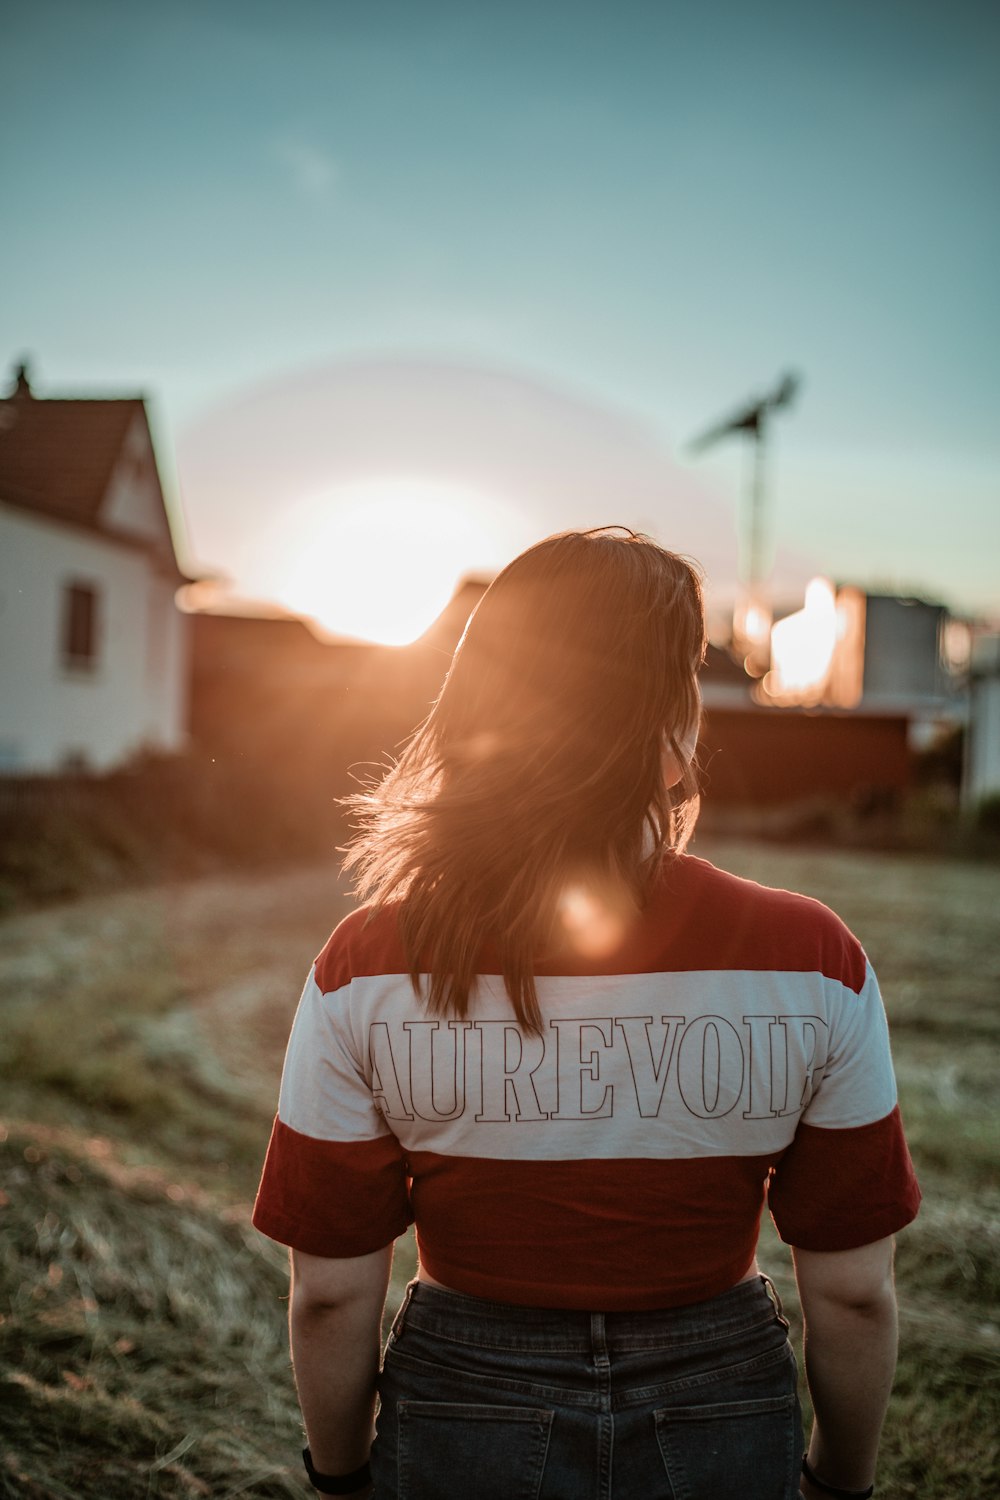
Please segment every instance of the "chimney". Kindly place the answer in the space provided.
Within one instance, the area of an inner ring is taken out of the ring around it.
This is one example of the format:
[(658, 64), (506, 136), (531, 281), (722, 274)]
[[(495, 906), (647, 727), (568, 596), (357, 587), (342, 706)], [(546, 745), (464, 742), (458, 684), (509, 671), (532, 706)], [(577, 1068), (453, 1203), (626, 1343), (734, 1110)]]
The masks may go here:
[(25, 359), (16, 367), (15, 376), (15, 384), (12, 396), (16, 399), (30, 399), (33, 395), (28, 376), (28, 364)]

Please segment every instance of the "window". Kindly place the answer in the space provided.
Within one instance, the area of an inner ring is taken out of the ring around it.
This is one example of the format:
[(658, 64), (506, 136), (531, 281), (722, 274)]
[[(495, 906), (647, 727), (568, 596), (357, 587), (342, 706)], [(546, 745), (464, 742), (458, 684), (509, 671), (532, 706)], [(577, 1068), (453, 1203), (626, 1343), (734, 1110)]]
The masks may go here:
[(96, 586), (75, 582), (65, 585), (63, 595), (62, 648), (62, 662), (65, 667), (76, 670), (91, 670), (96, 666), (98, 639), (98, 595)]

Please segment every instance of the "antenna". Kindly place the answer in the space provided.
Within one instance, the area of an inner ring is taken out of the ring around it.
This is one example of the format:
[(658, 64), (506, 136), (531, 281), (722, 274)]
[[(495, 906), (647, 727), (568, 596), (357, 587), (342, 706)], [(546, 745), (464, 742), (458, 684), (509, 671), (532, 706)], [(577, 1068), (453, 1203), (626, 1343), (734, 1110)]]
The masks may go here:
[[(764, 447), (770, 413), (792, 404), (801, 384), (800, 376), (790, 372), (783, 375), (775, 388), (770, 394), (754, 400), (705, 431), (688, 445), (689, 453), (701, 452), (732, 433), (744, 433), (754, 444), (747, 506), (747, 534), (745, 585), (747, 598), (743, 611), (743, 620), (735, 632), (746, 637), (742, 643), (751, 647), (746, 661), (749, 670), (760, 665), (760, 649), (764, 644), (763, 635), (767, 634), (769, 647), (769, 613), (761, 597), (764, 568)], [(755, 614), (761, 615), (759, 620), (752, 619)]]

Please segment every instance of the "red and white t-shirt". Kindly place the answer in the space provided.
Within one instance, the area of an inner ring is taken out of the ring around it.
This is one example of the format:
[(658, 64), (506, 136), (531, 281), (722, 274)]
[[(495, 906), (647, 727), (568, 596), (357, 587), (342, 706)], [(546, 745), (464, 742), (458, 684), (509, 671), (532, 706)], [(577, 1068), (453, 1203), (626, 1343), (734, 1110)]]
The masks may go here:
[(461, 1292), (515, 1304), (605, 1310), (665, 1307), (706, 1300), (739, 1281), (752, 1261), (765, 1199), (782, 1239), (808, 1250), (845, 1250), (888, 1236), (915, 1217), (920, 1196), (899, 1118), (885, 1016), (876, 979), (857, 940), (831, 911), (812, 899), (743, 881), (690, 856), (669, 857), (641, 919), (606, 958), (538, 966), (537, 983), (545, 1034), (535, 1038), (519, 1029), (496, 967), (488, 959), (467, 1019), (431, 1018), (413, 992), (392, 911), (353, 913), (336, 929), (310, 972), (291, 1032), (276, 1118), (254, 1213), (256, 1227), (280, 1242), (319, 1256), (352, 1258), (386, 1245), (415, 1220), (422, 1263), (433, 1278)]

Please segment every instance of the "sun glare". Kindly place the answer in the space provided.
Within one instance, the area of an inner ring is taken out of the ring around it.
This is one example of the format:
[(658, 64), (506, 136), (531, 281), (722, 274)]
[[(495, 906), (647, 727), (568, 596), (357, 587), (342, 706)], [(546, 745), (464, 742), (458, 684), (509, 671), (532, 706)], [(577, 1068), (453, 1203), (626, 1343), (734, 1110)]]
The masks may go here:
[(296, 501), (283, 515), (281, 529), (270, 536), (276, 593), (286, 607), (312, 618), (325, 632), (392, 645), (406, 645), (422, 635), (446, 605), (464, 573), (489, 566), (496, 548), (495, 506), (487, 497), (463, 488), (392, 479), (332, 487)]
[(826, 578), (816, 577), (808, 584), (802, 609), (777, 622), (771, 632), (772, 670), (764, 677), (763, 688), (768, 697), (777, 702), (810, 704), (821, 702), (832, 669), (838, 638), (838, 614), (835, 588)]

